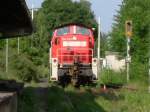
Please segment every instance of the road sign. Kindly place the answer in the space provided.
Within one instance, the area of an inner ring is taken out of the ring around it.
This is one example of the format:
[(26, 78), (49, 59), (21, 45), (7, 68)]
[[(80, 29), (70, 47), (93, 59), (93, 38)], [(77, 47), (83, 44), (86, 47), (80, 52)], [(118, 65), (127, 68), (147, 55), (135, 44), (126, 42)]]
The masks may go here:
[(125, 33), (128, 38), (131, 38), (132, 36), (132, 22), (133, 21), (129, 20), (125, 22)]

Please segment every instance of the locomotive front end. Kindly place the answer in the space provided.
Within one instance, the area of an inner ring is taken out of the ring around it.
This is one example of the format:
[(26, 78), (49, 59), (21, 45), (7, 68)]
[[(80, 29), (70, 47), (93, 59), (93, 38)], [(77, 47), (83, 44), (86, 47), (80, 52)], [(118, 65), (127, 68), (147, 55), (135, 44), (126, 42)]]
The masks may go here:
[(84, 82), (83, 81), (83, 80), (90, 81), (88, 80), (93, 80), (97, 79), (97, 68), (98, 60), (93, 56), (94, 44), (94, 40), (93, 33), (91, 29), (84, 26), (73, 24), (65, 26), (56, 29), (54, 32), (53, 37), (51, 43), (51, 51), (50, 55), (51, 59), (51, 69), (52, 73), (51, 76), (51, 80), (58, 81), (70, 81), (74, 83)]

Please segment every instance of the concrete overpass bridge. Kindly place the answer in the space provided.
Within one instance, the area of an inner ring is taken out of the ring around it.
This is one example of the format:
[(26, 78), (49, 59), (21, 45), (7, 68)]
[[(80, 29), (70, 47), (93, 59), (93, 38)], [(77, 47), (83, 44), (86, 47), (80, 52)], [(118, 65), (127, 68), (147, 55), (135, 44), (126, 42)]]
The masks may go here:
[[(33, 27), (32, 22), (30, 16), (30, 14), (25, 1), (23, 0), (0, 0), (0, 39), (15, 37), (20, 36), (28, 35), (32, 33), (33, 31)], [(0, 79), (0, 112), (17, 112), (17, 91), (18, 89), (12, 91), (12, 88), (16, 88), (16, 83), (13, 81), (5, 81)], [(14, 87), (13, 85), (14, 83)]]
[(0, 0), (0, 39), (3, 38), (15, 37), (16, 36), (28, 35), (32, 33), (33, 29), (32, 21), (31, 20), (29, 11), (26, 4), (25, 0)]

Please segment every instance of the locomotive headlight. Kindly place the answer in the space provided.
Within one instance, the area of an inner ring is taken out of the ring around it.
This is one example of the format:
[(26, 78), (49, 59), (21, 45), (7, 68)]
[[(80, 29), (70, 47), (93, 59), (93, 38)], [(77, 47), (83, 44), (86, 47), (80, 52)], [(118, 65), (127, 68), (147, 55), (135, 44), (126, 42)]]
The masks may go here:
[(57, 66), (58, 65), (58, 61), (57, 58), (53, 58), (52, 61), (52, 65)]
[(93, 59), (93, 62), (96, 63), (98, 61), (95, 59)]
[(97, 60), (98, 59), (94, 58), (92, 60), (92, 65), (97, 66)]
[(55, 59), (52, 61), (55, 63), (58, 61)]

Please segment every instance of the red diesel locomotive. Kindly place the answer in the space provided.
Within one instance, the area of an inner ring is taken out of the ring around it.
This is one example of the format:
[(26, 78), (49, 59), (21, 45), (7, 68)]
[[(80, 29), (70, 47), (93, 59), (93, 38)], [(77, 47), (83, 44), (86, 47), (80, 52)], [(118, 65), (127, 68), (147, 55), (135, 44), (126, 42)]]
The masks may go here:
[(51, 75), (50, 77), (51, 81), (62, 81), (62, 80), (67, 82), (68, 81), (72, 82), (75, 84), (82, 82), (83, 80), (85, 81), (89, 81), (96, 80), (98, 77), (98, 60), (96, 57), (95, 59), (93, 54), (94, 46), (94, 39), (93, 30), (90, 28), (86, 26), (78, 24), (67, 24), (56, 28), (53, 33), (53, 36), (51, 41), (50, 56), (50, 63)]

